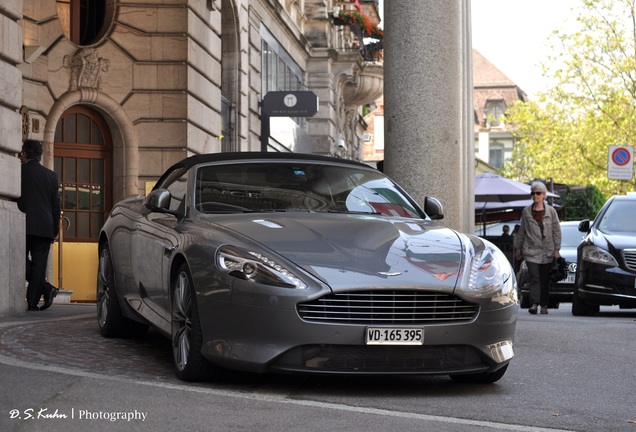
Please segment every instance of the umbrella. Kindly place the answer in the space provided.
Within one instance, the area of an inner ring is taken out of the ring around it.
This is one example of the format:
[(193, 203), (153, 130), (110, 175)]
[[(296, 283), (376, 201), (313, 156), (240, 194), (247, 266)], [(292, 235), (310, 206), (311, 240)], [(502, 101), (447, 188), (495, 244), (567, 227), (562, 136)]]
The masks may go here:
[[(475, 211), (481, 211), (481, 220), (483, 223), (483, 228), (484, 236), (486, 229), (487, 213), (490, 211), (517, 210), (524, 208), (532, 203), (532, 199), (530, 198), (531, 186), (517, 181), (505, 178), (493, 173), (478, 174), (475, 178)], [(553, 198), (560, 196), (548, 191), (546, 196)]]
[[(506, 203), (523, 200), (529, 203), (528, 199), (530, 196), (531, 189), (530, 185), (513, 180), (505, 178), (493, 173), (484, 173), (476, 176), (474, 184), (475, 188), (475, 202), (486, 203)], [(547, 197), (559, 197), (555, 193), (548, 192)], [(474, 206), (483, 210), (483, 206), (479, 207)]]
[(496, 201), (475, 201), (475, 210), (484, 210), (489, 211), (496, 210), (517, 209), (521, 209), (533, 203), (532, 199), (525, 199), (521, 200), (518, 200), (502, 202)]

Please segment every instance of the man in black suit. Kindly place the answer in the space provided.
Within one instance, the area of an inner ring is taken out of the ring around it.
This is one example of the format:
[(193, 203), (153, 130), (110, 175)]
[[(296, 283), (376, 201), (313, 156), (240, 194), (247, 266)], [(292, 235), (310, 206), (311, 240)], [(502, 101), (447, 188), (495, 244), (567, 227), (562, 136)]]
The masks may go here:
[[(58, 189), (59, 185), (57, 174), (40, 164), (43, 148), (41, 142), (34, 140), (27, 140), (23, 144), (20, 156), (22, 162), (21, 179), (21, 196), (18, 201), (18, 208), (26, 214), (26, 247), (27, 269), (28, 274), (27, 302), (29, 311), (44, 310), (51, 306), (58, 289), (45, 281), (51, 243), (57, 239), (59, 234), (60, 202)], [(42, 294), (45, 301), (43, 306), (39, 309), (38, 304)]]

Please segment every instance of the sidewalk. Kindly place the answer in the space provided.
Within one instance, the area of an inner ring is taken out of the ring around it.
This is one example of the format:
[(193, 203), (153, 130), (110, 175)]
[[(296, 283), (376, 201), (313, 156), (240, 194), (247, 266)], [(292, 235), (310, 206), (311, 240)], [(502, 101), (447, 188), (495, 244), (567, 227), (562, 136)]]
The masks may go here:
[(170, 340), (151, 329), (145, 335), (134, 338), (104, 338), (100, 333), (97, 320), (96, 305), (83, 303), (55, 304), (45, 311), (33, 311), (9, 317), (0, 318), (0, 357), (19, 360), (24, 363), (55, 366), (71, 370), (78, 370), (92, 373), (98, 371), (102, 373), (133, 378), (143, 377), (148, 379), (174, 381), (174, 370)]
[(9, 324), (13, 324), (33, 322), (54, 321), (72, 319), (83, 315), (96, 317), (96, 303), (54, 303), (50, 308), (44, 311), (35, 311), (25, 312), (21, 314), (0, 318), (0, 326), (5, 326)]

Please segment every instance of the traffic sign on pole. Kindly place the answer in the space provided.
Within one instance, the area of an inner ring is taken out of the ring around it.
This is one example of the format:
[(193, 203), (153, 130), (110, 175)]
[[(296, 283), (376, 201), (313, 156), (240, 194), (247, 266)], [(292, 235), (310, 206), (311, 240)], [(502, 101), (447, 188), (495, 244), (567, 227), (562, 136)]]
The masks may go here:
[(634, 153), (634, 146), (609, 146), (608, 163), (608, 178), (614, 180), (631, 180), (634, 172), (634, 163), (633, 159)]

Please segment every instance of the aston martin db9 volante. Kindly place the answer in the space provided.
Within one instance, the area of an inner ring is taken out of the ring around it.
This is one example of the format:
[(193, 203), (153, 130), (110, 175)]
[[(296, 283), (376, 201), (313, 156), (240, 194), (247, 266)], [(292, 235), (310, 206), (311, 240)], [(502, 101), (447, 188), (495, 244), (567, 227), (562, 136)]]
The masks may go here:
[(513, 342), (518, 309), (516, 280), (508, 260), (498, 248), (486, 241), (433, 223), (444, 216), (438, 200), (426, 197), (422, 207), (382, 172), (361, 163), (313, 155), (270, 153), (226, 153), (192, 156), (170, 167), (147, 196), (126, 199), (114, 206), (100, 234), (97, 291), (97, 319), (103, 337), (116, 337), (145, 331), (150, 325), (170, 339), (177, 377), (190, 381), (212, 379), (225, 369), (259, 372), (283, 372), (333, 374), (445, 374), (458, 381), (489, 383), (502, 378), (513, 355)]

